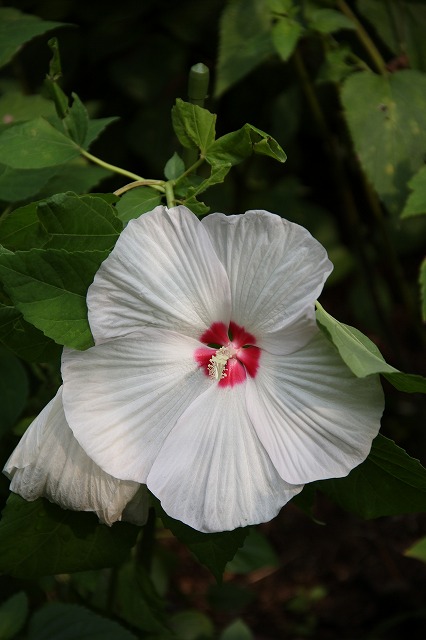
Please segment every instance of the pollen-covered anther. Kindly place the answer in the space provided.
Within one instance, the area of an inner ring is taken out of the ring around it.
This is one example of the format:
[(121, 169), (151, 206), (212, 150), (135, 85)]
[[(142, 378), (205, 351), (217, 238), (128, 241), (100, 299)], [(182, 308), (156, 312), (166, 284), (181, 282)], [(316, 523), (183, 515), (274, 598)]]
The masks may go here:
[(225, 373), (225, 368), (229, 359), (235, 355), (235, 351), (228, 347), (223, 346), (217, 350), (213, 356), (210, 359), (208, 366), (208, 371), (209, 375), (213, 380), (218, 381), (228, 376), (226, 372)]

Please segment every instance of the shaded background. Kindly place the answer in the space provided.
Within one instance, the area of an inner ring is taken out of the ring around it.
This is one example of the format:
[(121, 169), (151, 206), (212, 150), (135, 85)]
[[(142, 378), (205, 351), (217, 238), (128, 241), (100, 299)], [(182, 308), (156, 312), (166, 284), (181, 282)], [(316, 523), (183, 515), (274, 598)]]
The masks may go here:
[[(353, 149), (339, 98), (339, 85), (346, 72), (341, 70), (335, 83), (326, 75), (324, 45), (318, 34), (309, 34), (298, 42), (298, 54), (285, 62), (276, 55), (266, 55), (218, 96), (217, 64), (225, 3), (221, 0), (194, 1), (124, 0), (109, 6), (97, 0), (86, 2), (52, 1), (0, 3), (40, 17), (75, 25), (57, 30), (63, 67), (63, 90), (77, 93), (95, 117), (120, 116), (93, 146), (93, 152), (103, 159), (149, 178), (162, 178), (165, 163), (179, 147), (171, 126), (170, 110), (177, 96), (186, 99), (188, 71), (191, 65), (201, 61), (211, 69), (211, 90), (205, 106), (218, 114), (218, 134), (234, 130), (248, 122), (274, 136), (289, 156), (285, 166), (257, 156), (233, 169), (225, 184), (210, 189), (204, 198), (213, 210), (236, 213), (252, 208), (265, 208), (304, 225), (325, 245), (336, 268), (322, 296), (322, 305), (341, 321), (352, 324), (374, 340), (389, 363), (405, 371), (424, 374), (424, 353), (419, 339), (421, 325), (418, 298), (418, 270), (424, 248), (425, 226), (423, 220), (396, 221), (368, 186)], [(403, 555), (408, 546), (426, 533), (425, 515), (399, 516), (363, 523), (321, 497), (316, 507), (317, 523), (292, 505), (285, 508), (277, 519), (261, 528), (272, 545), (256, 563), (228, 571), (222, 587), (173, 539), (160, 536), (158, 556), (154, 569), (156, 586), (165, 595), (170, 613), (197, 609), (211, 621), (217, 633), (237, 618), (242, 618), (256, 639), (299, 638), (425, 638), (426, 621), (426, 566)], [(387, 402), (383, 433), (426, 463), (424, 405), (418, 396), (402, 394), (387, 386)], [(23, 588), (29, 595), (32, 611), (48, 600), (85, 603), (97, 610), (100, 600), (93, 575), (25, 582), (0, 577), (2, 599)], [(48, 35), (30, 41), (1, 74), (0, 91), (16, 87), (28, 94), (40, 92), (49, 63)], [(29, 385), (29, 401), (21, 419), (36, 414), (52, 395), (59, 378), (55, 365), (39, 368), (25, 364)], [(389, 67), (426, 70), (426, 44), (410, 60), (405, 53), (392, 50), (370, 18), (358, 13)], [(413, 310), (409, 310), (389, 264), (389, 253), (376, 219), (377, 205), (387, 221), (387, 230)], [(213, 637), (205, 618), (195, 618), (185, 626), (183, 638)], [(346, 42), (359, 57), (366, 57), (353, 32), (345, 31), (336, 35), (336, 43)], [(105, 181), (93, 190), (112, 191), (124, 183), (119, 176)], [(2, 461), (17, 441), (16, 432), (3, 439)], [(426, 27), (426, 16), (420, 3), (410, 2), (410, 11), (418, 11), (418, 22)], [(304, 74), (309, 76), (321, 114), (315, 113)], [(8, 483), (1, 479), (1, 496), (6, 500)]]

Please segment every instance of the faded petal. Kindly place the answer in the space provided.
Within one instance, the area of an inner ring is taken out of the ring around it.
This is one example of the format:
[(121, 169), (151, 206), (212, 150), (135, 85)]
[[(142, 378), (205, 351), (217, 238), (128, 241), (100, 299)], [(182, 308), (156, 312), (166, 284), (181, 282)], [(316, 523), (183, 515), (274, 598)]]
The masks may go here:
[[(11, 480), (11, 490), (29, 501), (44, 497), (66, 509), (95, 512), (101, 521), (109, 525), (122, 518), (123, 511), (137, 493), (140, 485), (135, 482), (119, 480), (107, 474), (91, 460), (78, 443), (68, 425), (63, 411), (62, 387), (30, 426), (7, 462), (4, 471)], [(147, 500), (138, 503), (139, 514), (133, 513), (133, 521), (146, 522)]]
[(100, 267), (88, 292), (89, 323), (96, 343), (127, 335), (144, 326), (150, 326), (173, 330), (192, 337), (198, 337), (215, 321), (230, 322), (230, 299), (229, 282), (222, 264), (217, 257), (208, 234), (195, 215), (183, 206), (169, 209), (160, 206), (136, 219), (130, 221), (121, 234), (112, 252)]
[(166, 438), (180, 416), (194, 399), (211, 383), (195, 361), (194, 353), (200, 342), (173, 332), (150, 328), (146, 328), (137, 333), (96, 346), (83, 352), (64, 350), (62, 373), (64, 384), (64, 407), (67, 420), (75, 436), (89, 456), (108, 473), (123, 480), (133, 480), (140, 483), (144, 483), (152, 465)]
[(229, 530), (271, 520), (285, 504), (304, 488), (288, 484), (280, 478), (258, 438), (246, 410), (245, 386), (221, 388), (213, 385), (189, 406), (170, 433), (157, 457), (147, 480), (148, 487), (160, 500), (165, 511), (171, 516), (200, 531), (213, 532)]
[(369, 453), (373, 439), (378, 433), (384, 405), (383, 394), (378, 376), (357, 379), (342, 361), (335, 348), (321, 333), (317, 332), (316, 336), (304, 347), (293, 354), (281, 357), (264, 352), (258, 374), (255, 379), (247, 379), (247, 402), (248, 412), (260, 439), (281, 477), (291, 483), (308, 483), (316, 480), (345, 476), (365, 459)]
[[(228, 216), (218, 213), (210, 215), (203, 219), (202, 224), (208, 231), (215, 250), (224, 266), (230, 282), (232, 305), (232, 320), (254, 334), (258, 341), (258, 345), (276, 352), (278, 348), (277, 343), (281, 343), (281, 353), (290, 353), (305, 344), (312, 336), (314, 323), (314, 303), (321, 291), (325, 281), (333, 268), (322, 245), (304, 228), (265, 211), (249, 211), (242, 215)], [(271, 340), (274, 333), (281, 332), (273, 347)], [(282, 344), (286, 339), (289, 344)], [(288, 335), (284, 330), (289, 329)]]

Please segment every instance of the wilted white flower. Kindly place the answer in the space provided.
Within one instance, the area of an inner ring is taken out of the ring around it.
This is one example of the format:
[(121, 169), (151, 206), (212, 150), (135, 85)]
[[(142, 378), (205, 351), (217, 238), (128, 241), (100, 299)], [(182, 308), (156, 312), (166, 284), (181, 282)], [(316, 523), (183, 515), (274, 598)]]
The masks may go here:
[(148, 502), (140, 486), (145, 485), (159, 498), (166, 513), (201, 531), (222, 531), (270, 520), (307, 482), (346, 475), (367, 457), (378, 429), (384, 401), (378, 377), (355, 378), (316, 326), (314, 304), (332, 267), (323, 247), (303, 228), (263, 210), (232, 216), (215, 213), (200, 220), (184, 207), (159, 207), (128, 224), (109, 257), (103, 262), (88, 292), (89, 321), (96, 345), (84, 352), (65, 349), (62, 362), (63, 387), (31, 426), (4, 468), (12, 480), (11, 489), (29, 500), (42, 495), (67, 508), (95, 511), (102, 520), (109, 523), (121, 517), (143, 523)]

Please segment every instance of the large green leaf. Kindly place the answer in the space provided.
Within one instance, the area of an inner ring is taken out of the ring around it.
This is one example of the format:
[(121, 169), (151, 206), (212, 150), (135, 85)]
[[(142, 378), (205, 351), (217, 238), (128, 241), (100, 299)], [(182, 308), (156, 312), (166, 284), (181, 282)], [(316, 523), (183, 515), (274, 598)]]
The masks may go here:
[(0, 136), (0, 163), (18, 169), (38, 169), (62, 164), (71, 160), (79, 155), (79, 148), (73, 141), (54, 127), (42, 117), (7, 128)]
[(58, 171), (58, 166), (53, 166), (36, 169), (17, 169), (4, 165), (0, 165), (0, 200), (11, 203), (22, 202), (36, 196), (40, 191)]
[(138, 640), (136, 636), (115, 621), (110, 620), (76, 604), (54, 602), (46, 605), (35, 613), (30, 621), (27, 640)]
[(345, 363), (357, 377), (363, 377), (375, 374), (383, 374), (393, 386), (402, 391), (411, 392), (426, 393), (426, 379), (419, 375), (403, 373), (386, 363), (376, 345), (358, 330), (345, 324), (339, 322), (324, 310), (321, 305), (317, 302), (317, 320), (320, 327), (336, 347)]
[(263, 62), (266, 58), (274, 53), (274, 49), (270, 35), (271, 27), (270, 13), (264, 0), (230, 0), (226, 5), (221, 17), (220, 26), (220, 36), (215, 95), (219, 96)]
[(0, 276), (10, 297), (25, 319), (59, 344), (78, 349), (88, 348), (93, 342), (87, 318), (86, 293), (101, 263), (108, 255), (108, 251), (93, 251), (69, 253), (63, 250), (51, 249), (44, 250), (35, 249), (28, 251), (24, 251), (0, 256)]
[(48, 237), (46, 247), (53, 248), (61, 248), (70, 251), (83, 251), (112, 249), (123, 227), (122, 223), (117, 217), (112, 206), (99, 197), (87, 195), (79, 196), (71, 192), (54, 195), (48, 199), (39, 203), (37, 207), (37, 215)]
[(357, 73), (347, 78), (342, 89), (342, 100), (347, 121), (357, 154), (368, 178), (389, 210), (394, 213), (400, 213), (407, 196), (407, 183), (414, 174), (423, 164), (426, 145), (426, 111), (424, 107), (426, 100), (426, 75), (418, 71), (410, 70), (402, 70), (386, 76), (365, 72)]
[(5, 247), (12, 251), (23, 250), (28, 250), (34, 248), (41, 248), (46, 244), (48, 237), (41, 225), (37, 215), (37, 202), (32, 203), (16, 209), (8, 215), (4, 216), (0, 219), (0, 243)]
[(162, 508), (158, 500), (154, 499), (155, 508), (165, 527), (171, 530), (172, 533), (195, 555), (199, 562), (207, 567), (215, 577), (217, 581), (221, 580), (223, 572), (227, 563), (233, 559), (237, 551), (242, 545), (249, 532), (249, 528), (239, 528), (232, 531), (228, 531), (217, 533), (202, 533), (167, 515)]
[(382, 516), (405, 513), (422, 512), (426, 510), (426, 470), (419, 461), (411, 457), (391, 440), (379, 435), (373, 442), (371, 453), (363, 463), (351, 471), (347, 477), (338, 479), (326, 480), (315, 483), (318, 488), (345, 509), (365, 518), (376, 518)]
[(126, 558), (135, 542), (139, 529), (127, 523), (118, 523), (110, 527), (98, 524), (97, 519), (93, 514), (65, 510), (43, 499), (29, 503), (16, 494), (11, 494), (3, 511), (0, 523), (0, 571), (16, 577), (30, 579), (38, 576), (89, 570), (118, 565)]
[(0, 348), (0, 434), (8, 430), (13, 426), (25, 407), (27, 401), (29, 388), (27, 375), (25, 369), (16, 357), (11, 353), (5, 349)]
[(7, 64), (19, 50), (22, 45), (33, 38), (57, 27), (66, 26), (64, 23), (49, 21), (45, 21), (36, 16), (22, 13), (16, 9), (3, 7), (5, 8), (0, 8), (0, 66)]
[(31, 324), (27, 323), (23, 318), (21, 313), (13, 307), (0, 304), (0, 342), (20, 358), (30, 362), (39, 362), (59, 361), (62, 350), (61, 346), (56, 343)]
[(0, 99), (0, 121), (4, 123), (14, 123), (33, 119), (37, 117), (47, 117), (55, 115), (55, 110), (51, 101), (39, 95), (25, 95), (16, 90), (12, 90), (4, 94)]

